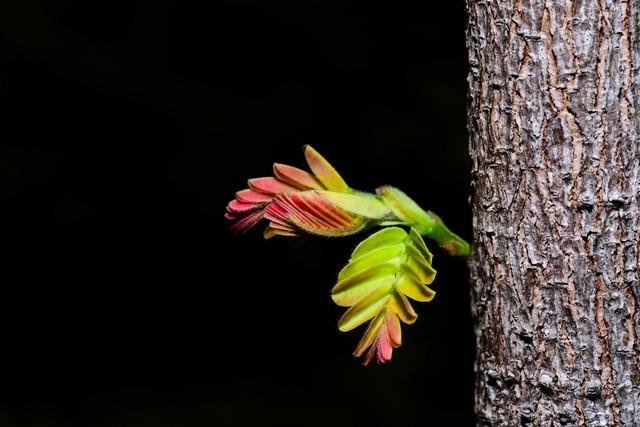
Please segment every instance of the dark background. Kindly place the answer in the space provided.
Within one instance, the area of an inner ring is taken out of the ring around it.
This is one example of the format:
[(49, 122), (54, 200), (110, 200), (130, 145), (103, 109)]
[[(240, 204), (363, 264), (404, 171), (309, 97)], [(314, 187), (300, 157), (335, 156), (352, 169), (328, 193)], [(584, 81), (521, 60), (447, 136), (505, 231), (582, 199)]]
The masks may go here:
[(282, 238), (264, 242), (259, 232), (233, 237), (223, 216), (225, 205), (250, 177), (269, 175), (272, 161), (303, 166), (302, 144), (312, 144), (335, 164), (352, 187), (370, 191), (382, 184), (396, 184), (466, 238), (470, 238), (469, 185), (465, 106), (466, 72), (463, 1), (425, 2), (425, 10), (391, 1), (384, 6), (318, 2), (116, 2), (23, 0), (2, 6), (0, 189), (4, 219), (3, 243), (10, 255), (3, 257), (0, 395), (0, 426), (378, 426), (473, 425), (473, 343), (465, 261), (448, 258), (434, 246), (437, 298), (430, 304), (414, 304), (420, 317), (413, 326), (403, 327), (404, 343), (388, 364), (363, 367), (351, 354), (362, 332), (338, 333), (336, 323), (342, 311), (328, 297), (337, 273), (362, 235), (347, 239), (313, 239), (297, 246)]

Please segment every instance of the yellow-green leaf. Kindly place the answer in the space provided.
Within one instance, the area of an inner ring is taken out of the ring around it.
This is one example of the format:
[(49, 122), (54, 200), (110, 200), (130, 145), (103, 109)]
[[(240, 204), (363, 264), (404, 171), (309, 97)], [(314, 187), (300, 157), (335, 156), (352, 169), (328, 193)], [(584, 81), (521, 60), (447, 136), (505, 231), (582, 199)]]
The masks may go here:
[(433, 222), (427, 213), (416, 203), (402, 191), (392, 186), (383, 186), (376, 189), (376, 192), (384, 202), (393, 212), (396, 217), (405, 221), (414, 227), (419, 227), (422, 233), (430, 232), (432, 227), (431, 224)]
[(392, 350), (401, 344), (400, 320), (409, 325), (416, 320), (417, 316), (407, 297), (422, 302), (431, 301), (436, 293), (427, 286), (433, 282), (436, 272), (431, 265), (432, 255), (417, 232), (411, 228), (409, 233), (398, 227), (390, 227), (378, 231), (359, 244), (353, 252), (349, 262), (339, 273), (338, 282), (332, 290), (332, 298), (337, 305), (350, 307), (341, 317), (338, 326), (341, 331), (348, 331), (370, 320), (370, 323), (354, 354), (360, 356), (368, 349), (365, 364), (376, 354), (379, 362), (390, 359)]
[(339, 321), (339, 330), (345, 332), (351, 330), (374, 317), (384, 309), (392, 295), (389, 290), (382, 288), (383, 289), (378, 289), (359, 301), (345, 312)]
[(403, 229), (396, 227), (388, 227), (390, 228), (385, 228), (374, 234), (360, 243), (352, 253), (351, 260), (356, 259), (378, 248), (388, 246), (399, 244), (404, 242), (406, 238), (406, 233)]
[(396, 266), (389, 264), (385, 264), (362, 271), (360, 274), (353, 275), (344, 280), (339, 281), (332, 290), (332, 299), (337, 305), (348, 307), (356, 303), (367, 295), (376, 290), (382, 288), (389, 290), (392, 288), (396, 280), (394, 274), (397, 270)]
[(412, 242), (418, 251), (420, 251), (425, 258), (428, 264), (431, 264), (433, 256), (432, 254), (426, 246), (423, 239), (413, 227), (412, 227), (409, 234)]
[(390, 309), (397, 314), (400, 319), (406, 324), (410, 324), (414, 323), (418, 316), (415, 312), (411, 304), (404, 294), (398, 292), (394, 294), (389, 304)]
[(323, 197), (347, 212), (367, 218), (380, 220), (391, 216), (391, 211), (387, 205), (380, 199), (376, 196), (372, 194), (362, 193), (345, 193), (339, 192), (318, 190), (318, 193)]
[(385, 319), (385, 313), (380, 313), (370, 322), (362, 338), (355, 349), (354, 354), (356, 357), (360, 357), (373, 343), (381, 326)]
[(340, 192), (346, 192), (351, 191), (344, 180), (331, 164), (310, 145), (306, 145), (304, 148), (305, 157), (310, 168), (318, 180), (329, 190)]
[(346, 267), (342, 269), (338, 275), (338, 279), (341, 281), (367, 270), (370, 268), (386, 264), (395, 264), (404, 253), (405, 248), (404, 244), (396, 244), (398, 245), (384, 246), (370, 252), (358, 258), (351, 261)]
[(405, 274), (396, 281), (395, 284), (396, 289), (401, 293), (417, 301), (424, 302), (432, 301), (436, 293), (428, 287), (415, 280), (409, 275)]

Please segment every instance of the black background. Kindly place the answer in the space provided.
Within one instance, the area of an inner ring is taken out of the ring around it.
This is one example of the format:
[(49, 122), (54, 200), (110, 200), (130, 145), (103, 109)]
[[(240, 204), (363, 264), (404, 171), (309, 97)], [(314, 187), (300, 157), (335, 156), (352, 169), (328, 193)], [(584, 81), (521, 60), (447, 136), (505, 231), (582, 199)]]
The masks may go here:
[(343, 2), (118, 2), (22, 0), (3, 5), (0, 87), (2, 121), (0, 164), (5, 255), (3, 271), (0, 426), (376, 426), (473, 425), (473, 343), (465, 261), (448, 258), (433, 245), (437, 297), (432, 303), (415, 305), (420, 317), (413, 326), (403, 327), (404, 343), (388, 364), (363, 367), (351, 354), (362, 332), (338, 333), (335, 323), (343, 310), (333, 305), (328, 292), (359, 237), (343, 239), (312, 239), (299, 245), (284, 239), (262, 240), (260, 231), (233, 237), (223, 216), (225, 205), (250, 177), (269, 175), (273, 160), (303, 167), (302, 144), (312, 144), (334, 164), (352, 187), (370, 191), (382, 184), (394, 184), (443, 217), (452, 229), (470, 238), (469, 184), (465, 105), (466, 71), (463, 1), (424, 3), (427, 9), (394, 2), (381, 6)]

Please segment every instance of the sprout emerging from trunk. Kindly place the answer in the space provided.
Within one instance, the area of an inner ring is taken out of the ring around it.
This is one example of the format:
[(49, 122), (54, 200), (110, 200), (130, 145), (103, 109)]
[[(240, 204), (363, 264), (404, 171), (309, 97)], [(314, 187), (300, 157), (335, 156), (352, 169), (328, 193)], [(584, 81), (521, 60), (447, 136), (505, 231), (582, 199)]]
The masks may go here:
[(333, 166), (312, 147), (307, 145), (304, 152), (310, 172), (279, 163), (273, 164), (273, 176), (248, 179), (248, 189), (237, 192), (235, 199), (228, 203), (226, 217), (233, 222), (231, 230), (245, 233), (263, 220), (268, 223), (262, 235), (268, 239), (277, 236), (294, 237), (306, 234), (335, 237), (346, 236), (376, 227), (383, 227), (357, 246), (348, 263), (338, 275), (338, 281), (331, 293), (335, 304), (348, 308), (338, 323), (339, 330), (345, 332), (370, 322), (354, 353), (358, 357), (364, 355), (364, 365), (368, 364), (374, 357), (380, 362), (390, 361), (393, 349), (401, 345), (401, 322), (411, 324), (418, 318), (408, 298), (422, 302), (431, 301), (436, 293), (428, 287), (434, 280), (436, 273), (432, 266), (432, 255), (425, 245), (422, 235), (435, 240), (446, 253), (455, 256), (468, 256), (471, 249), (468, 243), (449, 230), (438, 216), (429, 211), (425, 211), (402, 191), (390, 186), (379, 187), (374, 194), (351, 189)]

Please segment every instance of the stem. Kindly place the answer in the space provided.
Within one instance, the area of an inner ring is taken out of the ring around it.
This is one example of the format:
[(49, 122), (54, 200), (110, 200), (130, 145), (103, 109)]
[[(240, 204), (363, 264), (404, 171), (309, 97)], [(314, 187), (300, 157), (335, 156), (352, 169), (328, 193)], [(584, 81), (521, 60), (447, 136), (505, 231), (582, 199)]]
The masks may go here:
[(376, 189), (376, 193), (393, 213), (397, 219), (414, 228), (420, 235), (425, 236), (434, 240), (438, 243), (440, 247), (450, 255), (466, 257), (471, 254), (471, 248), (470, 244), (448, 229), (439, 216), (432, 212), (423, 210), (420, 206), (402, 191), (392, 186), (383, 186)]
[(434, 240), (438, 243), (440, 247), (450, 255), (455, 256), (468, 257), (471, 253), (471, 248), (470, 244), (456, 234), (449, 230), (440, 217), (431, 211), (426, 212), (429, 217), (429, 223), (427, 227), (422, 227), (421, 234)]

